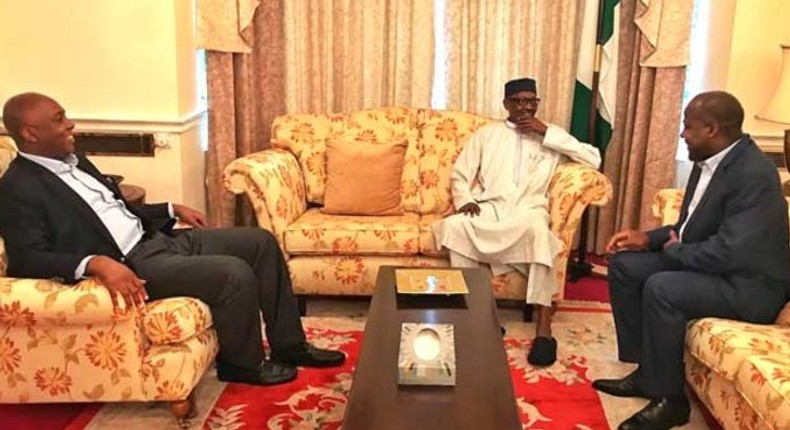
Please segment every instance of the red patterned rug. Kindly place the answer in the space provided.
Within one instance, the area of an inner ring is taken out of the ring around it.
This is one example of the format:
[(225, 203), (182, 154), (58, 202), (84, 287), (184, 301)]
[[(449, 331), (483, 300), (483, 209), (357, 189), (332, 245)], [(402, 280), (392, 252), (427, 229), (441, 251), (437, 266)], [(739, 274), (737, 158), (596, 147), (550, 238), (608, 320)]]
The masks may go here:
[[(321, 339), (321, 345), (338, 347), (348, 354), (349, 359), (343, 367), (335, 370), (300, 370), (299, 378), (290, 384), (269, 388), (261, 388), (232, 384), (227, 387), (218, 400), (204, 425), (203, 429), (234, 428), (273, 429), (280, 430), (313, 429), (335, 430), (341, 427), (347, 394), (350, 389), (354, 363), (357, 359), (362, 339), (362, 332), (357, 330), (308, 329), (311, 339)], [(572, 355), (563, 358), (561, 377), (558, 379), (534, 370), (526, 362), (525, 354), (527, 343), (514, 339), (507, 339), (506, 346), (519, 413), (525, 428), (558, 429), (604, 429), (608, 427), (603, 408), (596, 392), (592, 389), (586, 376), (587, 362), (585, 358)]]

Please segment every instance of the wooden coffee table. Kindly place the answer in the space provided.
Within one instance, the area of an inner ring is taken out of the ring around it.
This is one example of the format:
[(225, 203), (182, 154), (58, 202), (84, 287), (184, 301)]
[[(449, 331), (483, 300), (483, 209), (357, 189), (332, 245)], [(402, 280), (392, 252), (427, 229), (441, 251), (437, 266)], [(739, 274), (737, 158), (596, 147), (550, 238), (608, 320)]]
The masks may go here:
[[(494, 429), (498, 430), (521, 429), (508, 366), (487, 270), (481, 269), (462, 269), (471, 294), (454, 296), (396, 295), (394, 267), (384, 266), (379, 270), (376, 289), (369, 309), (363, 342), (346, 409), (343, 426), (344, 430), (447, 429)], [(453, 323), (454, 327), (457, 371), (455, 387), (399, 386), (397, 365), (401, 322)]]

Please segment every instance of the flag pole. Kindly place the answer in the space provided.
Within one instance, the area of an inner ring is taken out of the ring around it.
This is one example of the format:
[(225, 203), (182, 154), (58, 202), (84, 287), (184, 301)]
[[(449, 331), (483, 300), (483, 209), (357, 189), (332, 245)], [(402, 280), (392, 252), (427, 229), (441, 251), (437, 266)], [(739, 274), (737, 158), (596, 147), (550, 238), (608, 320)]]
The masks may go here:
[[(590, 103), (590, 107), (588, 121), (588, 134), (591, 144), (595, 144), (597, 132), (597, 105), (603, 43), (602, 39), (603, 35), (603, 20), (605, 0), (599, 0), (596, 34), (596, 42), (591, 90), (592, 95)], [(575, 282), (581, 278), (590, 276), (592, 272), (592, 265), (586, 261), (589, 215), (589, 209), (585, 208), (581, 220), (579, 243), (576, 259), (568, 264), (568, 278), (570, 282)], [(603, 170), (603, 154), (601, 154), (601, 164), (600, 169)]]

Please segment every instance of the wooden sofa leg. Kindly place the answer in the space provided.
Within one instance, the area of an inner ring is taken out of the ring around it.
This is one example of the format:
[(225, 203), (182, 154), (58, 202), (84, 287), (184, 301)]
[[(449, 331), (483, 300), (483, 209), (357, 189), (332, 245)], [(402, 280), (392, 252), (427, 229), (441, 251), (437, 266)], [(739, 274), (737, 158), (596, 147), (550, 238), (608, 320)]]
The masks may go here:
[(297, 295), (296, 297), (298, 310), (300, 317), (306, 316), (307, 306), (306, 301), (306, 297), (303, 295)]
[(176, 419), (180, 428), (185, 429), (190, 427), (189, 419), (193, 417), (194, 407), (194, 402), (191, 395), (186, 399), (169, 402), (169, 409)]
[(522, 318), (523, 322), (533, 322), (533, 317), (534, 307), (532, 304), (524, 303), (523, 306), (522, 311), (523, 313)]

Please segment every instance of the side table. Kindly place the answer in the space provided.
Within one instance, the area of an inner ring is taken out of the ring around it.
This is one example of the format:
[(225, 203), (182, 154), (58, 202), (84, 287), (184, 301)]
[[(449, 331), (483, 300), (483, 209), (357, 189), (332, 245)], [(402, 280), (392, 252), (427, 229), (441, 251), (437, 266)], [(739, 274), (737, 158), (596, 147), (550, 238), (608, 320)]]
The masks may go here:
[(119, 187), (124, 198), (131, 204), (139, 205), (145, 203), (145, 197), (146, 193), (145, 189), (139, 186), (129, 184), (125, 184), (121, 183)]

